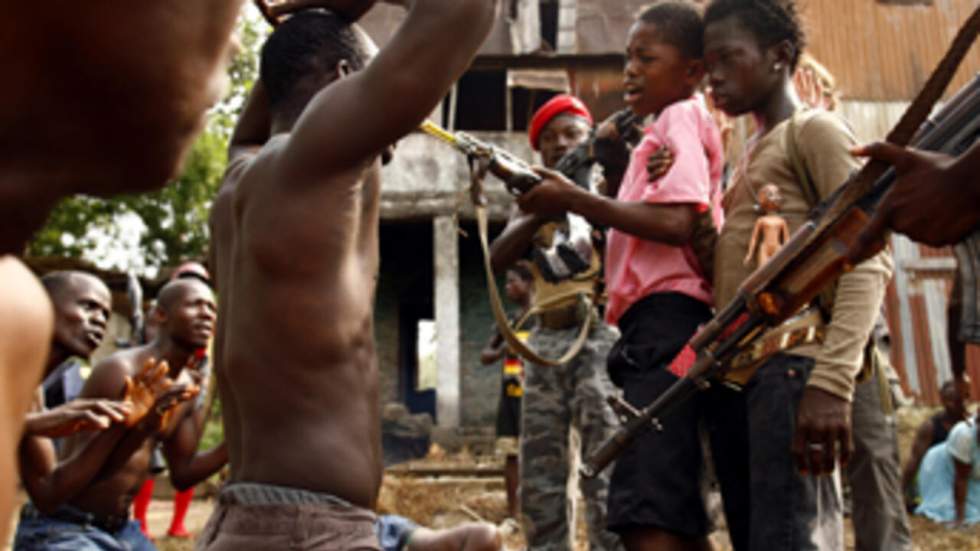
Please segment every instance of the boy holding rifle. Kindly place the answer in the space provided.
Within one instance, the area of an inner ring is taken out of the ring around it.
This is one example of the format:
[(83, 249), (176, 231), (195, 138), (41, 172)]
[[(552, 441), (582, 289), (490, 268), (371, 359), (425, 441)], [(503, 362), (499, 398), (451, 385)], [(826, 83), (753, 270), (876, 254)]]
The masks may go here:
[[(749, 471), (751, 510), (746, 539), (735, 540), (736, 549), (826, 549), (843, 547), (841, 501), (835, 468), (838, 458), (845, 462), (851, 449), (850, 405), (856, 376), (863, 363), (864, 351), (892, 271), (890, 256), (881, 253), (839, 278), (831, 303), (823, 306), (829, 323), (807, 334), (824, 335), (822, 341), (807, 338), (796, 348), (786, 350), (783, 335), (763, 336), (776, 354), (756, 359), (763, 364), (746, 385)], [(750, 142), (750, 150), (738, 163), (724, 201), (726, 220), (716, 251), (715, 305), (728, 304), (752, 270), (741, 262), (758, 215), (753, 191), (770, 182), (778, 186), (785, 200), (781, 213), (794, 231), (815, 204), (832, 193), (859, 165), (849, 152), (856, 143), (844, 121), (823, 111), (805, 112), (793, 87), (792, 76), (805, 41), (794, 1), (714, 0), (705, 11), (705, 61), (716, 105), (728, 115), (753, 114), (759, 129)], [(717, 463), (743, 459), (716, 454)]]
[[(571, 211), (583, 216), (596, 225), (609, 226), (606, 277), (609, 298), (606, 320), (619, 326), (622, 336), (612, 349), (607, 362), (613, 380), (624, 389), (626, 400), (636, 407), (649, 403), (675, 382), (683, 365), (668, 366), (700, 324), (711, 318), (711, 287), (691, 245), (699, 215), (709, 208), (718, 186), (723, 163), (720, 134), (701, 99), (693, 94), (702, 78), (702, 18), (696, 7), (687, 1), (661, 2), (643, 11), (629, 33), (624, 78), (625, 100), (636, 115), (657, 117), (631, 155), (626, 169), (604, 166), (610, 189), (619, 189), (615, 199), (588, 194), (555, 172), (543, 171), (546, 180), (519, 199), (522, 210), (550, 215)], [(627, 549), (706, 549), (709, 528), (701, 491), (702, 457), (698, 426), (706, 407), (714, 407), (707, 393), (676, 408), (664, 431), (644, 433), (618, 460), (610, 482), (609, 527), (620, 534)], [(661, 178), (651, 178), (647, 170), (648, 158), (664, 145), (673, 153), (673, 164)], [(625, 174), (620, 184), (616, 174)]]

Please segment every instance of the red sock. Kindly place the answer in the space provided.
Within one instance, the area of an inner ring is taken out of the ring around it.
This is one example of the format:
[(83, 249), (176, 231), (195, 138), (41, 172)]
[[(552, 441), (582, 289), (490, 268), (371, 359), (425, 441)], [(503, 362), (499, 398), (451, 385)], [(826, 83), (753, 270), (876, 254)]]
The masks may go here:
[(175, 537), (187, 537), (190, 535), (183, 524), (194, 494), (194, 489), (193, 487), (185, 491), (176, 492), (174, 499), (174, 510), (171, 525), (168, 531), (168, 535)]
[(144, 483), (135, 497), (133, 503), (133, 511), (134, 517), (139, 523), (141, 531), (149, 538), (149, 534), (146, 516), (149, 505), (151, 501), (154, 487), (155, 479), (150, 476)]

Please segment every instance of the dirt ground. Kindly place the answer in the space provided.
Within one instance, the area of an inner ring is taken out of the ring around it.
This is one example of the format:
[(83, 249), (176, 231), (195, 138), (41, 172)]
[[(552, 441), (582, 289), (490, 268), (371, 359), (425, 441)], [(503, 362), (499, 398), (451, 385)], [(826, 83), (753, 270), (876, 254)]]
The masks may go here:
[[(506, 548), (515, 550), (523, 548), (523, 539), (513, 523), (505, 523), (506, 503), (502, 479), (492, 475), (497, 466), (492, 458), (475, 458), (466, 453), (449, 456), (437, 450), (435, 454), (422, 461), (390, 471), (386, 476), (379, 500), (379, 512), (384, 513), (397, 513), (434, 528), (448, 527), (474, 520), (483, 520), (503, 526)], [(919, 517), (912, 517), (910, 521), (916, 551), (980, 550), (980, 526), (959, 530), (952, 530)], [(149, 511), (150, 529), (161, 551), (190, 551), (194, 541), (165, 538), (172, 508), (171, 501), (154, 500)], [(931, 414), (930, 410), (918, 408), (902, 408), (899, 417), (899, 440), (904, 460), (916, 427)], [(193, 503), (186, 522), (187, 529), (196, 534), (203, 528), (212, 507), (209, 500), (198, 500)], [(712, 537), (716, 551), (730, 551), (726, 535), (717, 531)], [(583, 522), (578, 522), (576, 551), (583, 551), (588, 548), (584, 541), (585, 527)], [(464, 472), (433, 477), (417, 471), (433, 469)], [(847, 525), (848, 550), (853, 549), (853, 528), (848, 520)]]

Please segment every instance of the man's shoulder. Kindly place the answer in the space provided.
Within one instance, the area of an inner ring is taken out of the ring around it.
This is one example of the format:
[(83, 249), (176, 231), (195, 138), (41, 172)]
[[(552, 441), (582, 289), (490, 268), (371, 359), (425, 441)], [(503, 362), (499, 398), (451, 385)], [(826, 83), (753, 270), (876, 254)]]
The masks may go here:
[(123, 349), (115, 352), (107, 356), (95, 364), (92, 369), (92, 374), (90, 378), (97, 376), (102, 377), (123, 377), (134, 374), (139, 368), (141, 361), (149, 357), (147, 346), (143, 346)]

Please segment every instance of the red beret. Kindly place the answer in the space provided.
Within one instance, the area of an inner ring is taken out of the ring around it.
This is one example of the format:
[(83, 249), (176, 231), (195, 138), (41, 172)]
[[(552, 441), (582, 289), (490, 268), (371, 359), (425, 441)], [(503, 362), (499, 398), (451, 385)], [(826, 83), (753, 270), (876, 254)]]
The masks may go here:
[(580, 117), (586, 120), (590, 126), (594, 123), (592, 116), (585, 104), (579, 98), (566, 94), (561, 94), (551, 99), (538, 109), (531, 119), (529, 133), (530, 144), (534, 150), (538, 150), (538, 142), (540, 134), (544, 127), (556, 117), (563, 114), (568, 114)]

